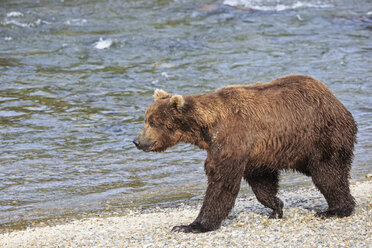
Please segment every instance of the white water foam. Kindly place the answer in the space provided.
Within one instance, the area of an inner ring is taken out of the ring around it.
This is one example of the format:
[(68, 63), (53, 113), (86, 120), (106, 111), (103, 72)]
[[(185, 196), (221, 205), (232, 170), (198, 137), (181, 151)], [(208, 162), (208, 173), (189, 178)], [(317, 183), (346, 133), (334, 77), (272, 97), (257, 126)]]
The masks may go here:
[(104, 49), (108, 48), (112, 45), (113, 41), (110, 39), (108, 39), (104, 40), (101, 36), (99, 40), (99, 41), (95, 43), (95, 46), (93, 46), (97, 49)]
[(65, 22), (66, 25), (75, 25), (79, 26), (83, 25), (87, 23), (87, 20), (86, 19), (82, 19), (78, 18), (79, 19), (70, 19), (66, 21)]
[(13, 11), (8, 13), (7, 13), (6, 17), (18, 17), (23, 16), (23, 13), (17, 11)]
[(28, 28), (38, 26), (42, 24), (50, 24), (52, 23), (42, 20), (39, 17), (37, 20), (27, 23), (19, 21), (23, 19), (17, 17), (23, 17), (24, 15), (24, 14), (18, 11), (12, 11), (8, 13), (7, 13), (5, 18), (4, 19), (0, 24), (3, 25), (12, 25), (24, 28)]
[(242, 7), (250, 9), (266, 11), (281, 11), (302, 8), (324, 8), (333, 7), (333, 5), (326, 3), (322, 1), (312, 1), (304, 2), (298, 1), (291, 3), (288, 1), (279, 1), (281, 0), (273, 1), (248, 0), (224, 0), (223, 4), (235, 7)]
[(12, 25), (25, 28), (28, 27), (28, 28), (38, 26), (41, 24), (50, 24), (49, 22), (41, 20), (42, 19), (37, 19), (36, 21), (29, 23), (23, 23), (16, 20), (11, 19), (11, 20), (6, 19), (0, 23), (3, 25)]
[(9, 20), (5, 19), (2, 23), (1, 21), (1, 24), (6, 25), (14, 25), (20, 27), (31, 27), (31, 24), (26, 23), (22, 23), (16, 20)]
[(161, 76), (162, 76), (167, 79), (170, 77), (167, 73), (168, 72), (161, 72)]

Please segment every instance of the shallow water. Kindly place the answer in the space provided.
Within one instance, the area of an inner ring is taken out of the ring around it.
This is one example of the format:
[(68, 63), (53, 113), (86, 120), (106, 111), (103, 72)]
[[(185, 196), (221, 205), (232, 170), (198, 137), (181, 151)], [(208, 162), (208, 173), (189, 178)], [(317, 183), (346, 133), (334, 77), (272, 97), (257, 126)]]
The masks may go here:
[[(322, 0), (318, 1), (228, 0), (206, 4), (210, 1), (179, 0), (137, 1), (66, 1), (19, 1), (2, 0), (0, 7), (0, 225), (12, 225), (18, 223), (80, 213), (158, 204), (202, 197), (206, 184), (203, 168), (205, 153), (190, 145), (181, 144), (162, 154), (148, 154), (135, 149), (131, 141), (143, 125), (144, 110), (152, 101), (153, 89), (161, 88), (174, 93), (186, 94), (209, 92), (226, 85), (269, 81), (277, 77), (292, 73), (309, 74), (326, 83), (353, 114), (360, 127), (352, 172), (352, 179), (363, 178), (372, 168), (372, 42), (372, 7), (370, 1)], [(309, 179), (294, 173), (284, 173), (281, 185), (286, 186), (308, 183)], [(250, 190), (245, 185), (242, 192)]]

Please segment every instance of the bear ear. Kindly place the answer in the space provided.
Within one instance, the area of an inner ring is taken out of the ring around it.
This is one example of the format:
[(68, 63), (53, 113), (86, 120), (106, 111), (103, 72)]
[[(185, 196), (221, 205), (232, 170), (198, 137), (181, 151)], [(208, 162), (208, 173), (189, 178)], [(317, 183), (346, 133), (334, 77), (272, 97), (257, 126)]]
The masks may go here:
[(154, 92), (154, 100), (156, 101), (161, 99), (165, 99), (171, 97), (171, 94), (160, 89), (156, 89)]
[(176, 95), (172, 96), (170, 100), (170, 104), (174, 106), (179, 111), (181, 110), (184, 105), (185, 101), (182, 95)]

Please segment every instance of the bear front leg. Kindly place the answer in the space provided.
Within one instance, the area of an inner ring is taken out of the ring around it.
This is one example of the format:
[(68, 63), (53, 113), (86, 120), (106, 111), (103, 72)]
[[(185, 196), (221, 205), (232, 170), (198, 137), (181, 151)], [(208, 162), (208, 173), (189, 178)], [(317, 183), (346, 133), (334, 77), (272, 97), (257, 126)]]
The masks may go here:
[(233, 207), (240, 188), (241, 179), (243, 173), (239, 165), (234, 167), (231, 163), (229, 166), (221, 166), (218, 171), (208, 176), (208, 185), (201, 210), (198, 216), (193, 223), (187, 225), (175, 226), (171, 231), (190, 233), (188, 232), (199, 233), (211, 231), (218, 229)]
[[(189, 233), (190, 232), (195, 233), (199, 233), (211, 231), (218, 229), (220, 227), (221, 223), (227, 216), (230, 211), (233, 207), (237, 196), (239, 191), (240, 183), (238, 179), (239, 183), (235, 183), (233, 187), (230, 187), (223, 182), (219, 181), (209, 183), (205, 196), (204, 200), (203, 205), (198, 216), (194, 222), (189, 225), (175, 226), (172, 231)], [(233, 191), (232, 188), (236, 188)]]

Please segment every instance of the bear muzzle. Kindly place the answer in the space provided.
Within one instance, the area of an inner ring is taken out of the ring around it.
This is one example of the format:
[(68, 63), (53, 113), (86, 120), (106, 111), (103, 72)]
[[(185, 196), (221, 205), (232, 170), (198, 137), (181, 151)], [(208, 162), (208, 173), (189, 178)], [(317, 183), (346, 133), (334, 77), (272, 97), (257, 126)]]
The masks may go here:
[(139, 141), (137, 137), (133, 140), (133, 142), (137, 148), (139, 145)]
[(152, 149), (156, 141), (151, 141), (150, 139), (146, 139), (144, 140), (138, 137), (136, 137), (133, 141), (137, 149), (144, 150), (142, 151), (148, 152), (152, 151)]

